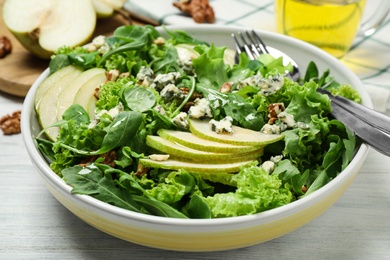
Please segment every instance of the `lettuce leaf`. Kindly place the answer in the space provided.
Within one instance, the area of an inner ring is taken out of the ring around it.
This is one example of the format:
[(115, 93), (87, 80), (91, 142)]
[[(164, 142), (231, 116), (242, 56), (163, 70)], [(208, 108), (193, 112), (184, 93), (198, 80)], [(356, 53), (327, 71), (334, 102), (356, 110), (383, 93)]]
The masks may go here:
[(209, 206), (213, 217), (231, 217), (252, 214), (281, 206), (289, 203), (293, 200), (293, 196), (289, 189), (284, 187), (281, 181), (277, 175), (270, 174), (261, 167), (259, 167), (254, 162), (253, 164), (242, 168), (239, 173), (232, 175), (232, 179), (237, 183), (236, 192), (220, 193), (216, 194), (213, 196), (209, 196), (204, 199)]

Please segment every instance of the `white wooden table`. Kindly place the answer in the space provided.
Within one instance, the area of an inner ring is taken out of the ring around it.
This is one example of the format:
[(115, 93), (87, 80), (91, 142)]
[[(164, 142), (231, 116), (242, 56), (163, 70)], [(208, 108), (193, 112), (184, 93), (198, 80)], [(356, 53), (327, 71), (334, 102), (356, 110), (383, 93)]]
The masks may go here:
[[(365, 163), (353, 184), (336, 204), (314, 221), (290, 234), (265, 243), (237, 250), (208, 253), (196, 253), (174, 252), (149, 248), (126, 242), (106, 234), (86, 224), (71, 213), (54, 198), (45, 187), (41, 178), (32, 165), (25, 149), (21, 135), (8, 136), (0, 135), (0, 259), (161, 259), (204, 259), (211, 260), (224, 259), (332, 259), (390, 259), (390, 158), (371, 150)], [(22, 107), (23, 100), (0, 93), (0, 115), (8, 114)]]

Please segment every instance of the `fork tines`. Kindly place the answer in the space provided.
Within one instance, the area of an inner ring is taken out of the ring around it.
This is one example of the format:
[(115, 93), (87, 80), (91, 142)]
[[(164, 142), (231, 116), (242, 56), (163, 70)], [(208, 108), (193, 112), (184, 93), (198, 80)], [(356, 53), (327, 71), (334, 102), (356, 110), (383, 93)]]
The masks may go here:
[(231, 35), (235, 42), (236, 46), (237, 53), (245, 52), (251, 60), (252, 59), (256, 59), (260, 54), (264, 53), (268, 53), (267, 47), (266, 46), (257, 33), (253, 30), (251, 32), (247, 31), (245, 32), (246, 38), (241, 32), (237, 32), (240, 37), (241, 41), (238, 40), (234, 33)]

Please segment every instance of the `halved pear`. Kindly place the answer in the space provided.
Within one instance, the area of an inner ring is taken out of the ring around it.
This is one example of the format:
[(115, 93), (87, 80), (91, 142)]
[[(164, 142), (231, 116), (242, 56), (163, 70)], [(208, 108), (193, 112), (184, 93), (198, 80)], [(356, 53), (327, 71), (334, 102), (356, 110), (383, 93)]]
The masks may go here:
[[(77, 94), (77, 101), (81, 105), (87, 110), (87, 106), (91, 96), (90, 94), (92, 89), (95, 89), (105, 82), (106, 79), (105, 70), (101, 68), (93, 68), (83, 72), (71, 82), (66, 87), (62, 89), (57, 102), (57, 120), (61, 120), (64, 112), (68, 108), (75, 103), (76, 96)], [(84, 88), (79, 94), (79, 90), (83, 89)]]
[(9, 29), (25, 48), (39, 57), (46, 59), (50, 58), (54, 51), (63, 46), (68, 46), (72, 47), (82, 45), (88, 42), (91, 38), (96, 26), (96, 13), (91, 1), (92, 0), (5, 0), (3, 8), (3, 18), (6, 25)]
[(201, 138), (206, 139), (213, 141), (232, 144), (237, 145), (243, 145), (263, 147), (267, 145), (278, 141), (284, 138), (283, 135), (273, 134), (266, 134), (259, 131), (255, 131), (248, 129), (243, 128), (236, 126), (232, 126), (233, 134), (219, 134), (214, 131), (212, 131), (208, 121), (205, 120), (189, 119), (189, 128), (192, 133), (197, 136)]
[[(72, 66), (68, 66), (54, 73), (46, 79), (52, 83), (49, 87), (45, 92), (39, 102), (36, 110), (37, 110), (38, 115), (41, 126), (44, 129), (52, 125), (57, 122), (57, 110), (56, 108), (59, 96), (63, 88), (67, 86), (77, 77), (82, 73), (82, 70)], [(59, 127), (52, 127), (47, 129), (45, 133), (49, 139), (55, 141), (59, 133)], [(38, 91), (41, 87), (46, 88), (47, 84), (48, 83), (44, 84), (46, 80), (38, 87)], [(68, 73), (64, 75), (61, 71), (69, 67), (71, 70), (67, 69)], [(55, 78), (59, 79), (55, 82), (52, 82)], [(53, 78), (48, 80), (51, 76)], [(60, 74), (57, 77), (56, 74)]]
[(41, 83), (37, 89), (35, 96), (35, 100), (34, 101), (36, 110), (38, 110), (39, 105), (43, 96), (45, 95), (49, 88), (51, 88), (54, 84), (55, 86), (58, 82), (62, 82), (65, 77), (69, 74), (73, 74), (76, 70), (77, 72), (81, 72), (77, 67), (73, 66), (67, 66), (57, 71), (49, 76)]
[(242, 161), (255, 160), (259, 158), (263, 153), (263, 149), (261, 148), (251, 152), (234, 154), (230, 153), (226, 153), (208, 152), (189, 148), (170, 141), (163, 138), (159, 136), (153, 136), (149, 135), (146, 139), (146, 144), (150, 147), (163, 153), (168, 154), (172, 157), (169, 158), (176, 159), (182, 161), (196, 162), (200, 162), (208, 164), (214, 164), (225, 163)]
[(107, 18), (113, 15), (115, 10), (119, 10), (124, 5), (125, 1), (126, 0), (92, 0), (92, 3), (96, 12), (98, 18)]
[(260, 148), (255, 146), (250, 146), (236, 145), (218, 142), (205, 139), (199, 137), (189, 132), (178, 131), (165, 129), (161, 129), (156, 133), (163, 138), (180, 144), (193, 149), (217, 153), (244, 153), (254, 151)]
[(234, 173), (239, 171), (242, 166), (249, 164), (253, 162), (253, 160), (238, 162), (229, 163), (223, 164), (210, 164), (200, 163), (186, 162), (175, 160), (169, 159), (165, 161), (156, 161), (149, 159), (143, 158), (139, 160), (140, 164), (147, 167), (160, 168), (162, 169), (177, 170), (183, 169), (187, 171), (199, 173)]

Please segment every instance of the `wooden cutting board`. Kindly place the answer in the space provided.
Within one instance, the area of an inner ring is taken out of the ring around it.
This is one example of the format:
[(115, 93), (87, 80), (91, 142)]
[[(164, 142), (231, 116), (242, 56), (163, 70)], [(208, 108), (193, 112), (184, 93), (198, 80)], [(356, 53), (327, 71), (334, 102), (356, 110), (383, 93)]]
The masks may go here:
[[(42, 72), (48, 67), (49, 61), (40, 59), (32, 55), (22, 46), (5, 26), (2, 15), (2, 8), (4, 0), (0, 0), (0, 36), (5, 36), (9, 38), (12, 44), (12, 52), (5, 57), (0, 59), (0, 94), (3, 92), (20, 97), (24, 97), (33, 83)], [(98, 20), (96, 30), (94, 36), (101, 35), (109, 35), (119, 26), (126, 24), (130, 24), (129, 20), (125, 19), (124, 16), (118, 14), (110, 18)], [(140, 22), (134, 22), (138, 24)]]

